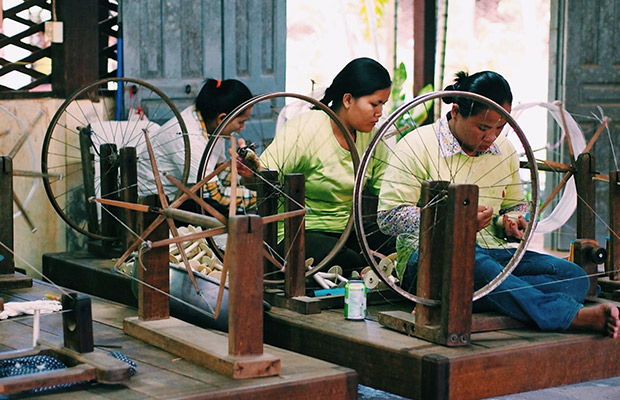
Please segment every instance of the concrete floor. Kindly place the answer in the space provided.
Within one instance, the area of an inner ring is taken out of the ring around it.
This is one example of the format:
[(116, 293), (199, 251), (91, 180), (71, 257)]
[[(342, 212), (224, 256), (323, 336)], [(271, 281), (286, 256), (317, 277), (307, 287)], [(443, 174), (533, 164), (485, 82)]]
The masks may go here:
[[(620, 400), (620, 376), (618, 377), (582, 383), (527, 392), (498, 397), (489, 398), (485, 400)], [(359, 385), (358, 392), (358, 400), (405, 400), (406, 398), (396, 395), (380, 391), (361, 385)]]

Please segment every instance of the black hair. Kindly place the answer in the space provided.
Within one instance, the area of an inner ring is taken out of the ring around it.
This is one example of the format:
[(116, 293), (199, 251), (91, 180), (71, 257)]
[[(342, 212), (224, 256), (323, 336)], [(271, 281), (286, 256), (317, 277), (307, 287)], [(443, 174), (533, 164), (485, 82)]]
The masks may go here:
[(204, 83), (195, 101), (196, 108), (200, 113), (205, 122), (214, 120), (219, 114), (223, 113), (228, 114), (241, 104), (250, 99), (252, 96), (251, 92), (245, 84), (235, 79), (229, 79), (221, 81), (209, 78)]
[(388, 72), (381, 64), (372, 59), (363, 57), (352, 60), (337, 74), (332, 83), (326, 90), (324, 96), (320, 101), (331, 108), (332, 110), (337, 111), (342, 105), (342, 101), (344, 94), (349, 93), (355, 98), (369, 95), (377, 91), (391, 87), (392, 82)]
[[(502, 75), (492, 71), (483, 71), (470, 75), (467, 72), (461, 71), (456, 74), (455, 83), (447, 86), (444, 91), (459, 91), (475, 93), (483, 96), (495, 102), (501, 106), (507, 103), (512, 105), (513, 96), (509, 84)], [(444, 103), (449, 104), (456, 103), (459, 107), (459, 113), (464, 117), (468, 117), (472, 115), (476, 115), (482, 111), (488, 109), (488, 106), (484, 105), (469, 98), (456, 97), (445, 97), (442, 99)]]

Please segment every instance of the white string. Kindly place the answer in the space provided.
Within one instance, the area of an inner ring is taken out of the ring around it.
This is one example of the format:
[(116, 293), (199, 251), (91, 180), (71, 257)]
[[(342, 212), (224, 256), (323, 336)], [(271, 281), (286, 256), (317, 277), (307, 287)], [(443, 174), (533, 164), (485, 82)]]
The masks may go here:
[(569, 282), (573, 280), (582, 279), (598, 276), (603, 276), (619, 271), (618, 269), (613, 271), (608, 271), (598, 272), (591, 274), (579, 277), (575, 277), (556, 280), (549, 282), (542, 283), (531, 285), (515, 288), (498, 291), (497, 290), (490, 293), (488, 295), (508, 293), (515, 291), (533, 288), (537, 288), (543, 286), (565, 282)]
[(120, 219), (113, 213), (106, 208), (102, 203), (100, 207), (110, 215), (126, 229), (137, 238), (141, 240), (142, 242), (146, 242), (146, 240), (139, 235), (139, 234), (134, 231)]

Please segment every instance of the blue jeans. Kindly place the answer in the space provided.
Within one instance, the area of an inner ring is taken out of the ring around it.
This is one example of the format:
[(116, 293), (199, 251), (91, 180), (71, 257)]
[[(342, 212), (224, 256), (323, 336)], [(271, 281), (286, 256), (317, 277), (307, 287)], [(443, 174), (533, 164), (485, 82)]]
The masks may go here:
[[(543, 331), (567, 330), (578, 311), (583, 305), (590, 283), (585, 272), (580, 266), (560, 258), (531, 251), (526, 251), (517, 267), (495, 290), (473, 303), (474, 311), (495, 311), (524, 322), (534, 323)], [(497, 276), (512, 257), (515, 249), (486, 249), (476, 244), (474, 275), (474, 290), (478, 290)], [(417, 272), (418, 253), (414, 252), (409, 260), (403, 283), (403, 288), (415, 288), (415, 276)]]

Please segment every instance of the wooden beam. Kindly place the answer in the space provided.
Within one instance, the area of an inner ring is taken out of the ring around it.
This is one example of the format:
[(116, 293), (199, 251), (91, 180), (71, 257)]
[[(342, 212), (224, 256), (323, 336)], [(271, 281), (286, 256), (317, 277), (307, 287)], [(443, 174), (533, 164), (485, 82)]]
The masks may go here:
[[(263, 311), (262, 294), (263, 290), (262, 253), (262, 221), (258, 215), (248, 216), (233, 216), (229, 218), (229, 225), (224, 263), (230, 271), (229, 292), (229, 346), (229, 354), (233, 356), (255, 356), (263, 353)], [(223, 273), (221, 285), (225, 284), (225, 277)]]
[(13, 192), (12, 159), (7, 156), (0, 156), (0, 191), (3, 195), (0, 198), (0, 243), (4, 244), (0, 248), (0, 254), (3, 258), (0, 262), (0, 275), (14, 274), (14, 258), (12, 253), (14, 246), (13, 213), (13, 199), (11, 195), (4, 195)]
[(98, 79), (99, 67), (99, 7), (98, 0), (83, 0), (78, 2), (67, 0), (54, 0), (57, 19), (63, 23), (63, 43), (55, 43), (51, 44), (52, 60), (52, 87), (55, 94), (61, 97), (67, 97), (85, 85)]
[(595, 157), (590, 153), (583, 153), (578, 156), (576, 163), (575, 181), (578, 195), (576, 215), (577, 219), (576, 226), (576, 238), (595, 239), (596, 205), (596, 192), (595, 183), (593, 177), (596, 173), (595, 166)]
[[(139, 264), (136, 268), (138, 280), (146, 284), (139, 283), (138, 288), (138, 314), (141, 320), (156, 320), (169, 318), (169, 297), (165, 294), (170, 292), (169, 271), (169, 246), (165, 245), (150, 249), (142, 254), (138, 259)], [(169, 232), (168, 227), (164, 224), (159, 224), (157, 228), (145, 239), (155, 242), (169, 237)], [(151, 195), (144, 199), (145, 204), (152, 206), (159, 206), (157, 195)], [(155, 218), (153, 214), (146, 212), (143, 216), (143, 226), (148, 226)]]
[(606, 263), (605, 270), (607, 272), (609, 279), (616, 281), (620, 281), (620, 171), (614, 171), (610, 173), (609, 188), (609, 208), (610, 212), (609, 221), (609, 237), (607, 245), (608, 253), (608, 258)]
[[(441, 300), (441, 305), (433, 307), (420, 304), (416, 307), (416, 323), (414, 335), (432, 342), (448, 346), (461, 346), (470, 344), (472, 317), (473, 280), (474, 273), (476, 233), (477, 229), (476, 220), (478, 200), (478, 187), (474, 185), (453, 184), (443, 181), (426, 181), (422, 184), (419, 258), (417, 282), (417, 295), (423, 298), (434, 300)], [(435, 200), (443, 197), (442, 201)]]
[(413, 76), (414, 82), (413, 91), (416, 95), (426, 84), (430, 83), (434, 85), (435, 65), (436, 39), (437, 34), (436, 9), (436, 0), (414, 0), (414, 10), (413, 14), (414, 22), (413, 26), (414, 32), (414, 58), (413, 62), (414, 66)]
[[(305, 258), (305, 220), (304, 215), (292, 217), (285, 220), (284, 225), (286, 265), (285, 274), (285, 293), (287, 297), (305, 296), (305, 275), (306, 271)], [(294, 211), (305, 207), (305, 178), (303, 174), (285, 174), (284, 191), (286, 195), (285, 204), (285, 212)]]

